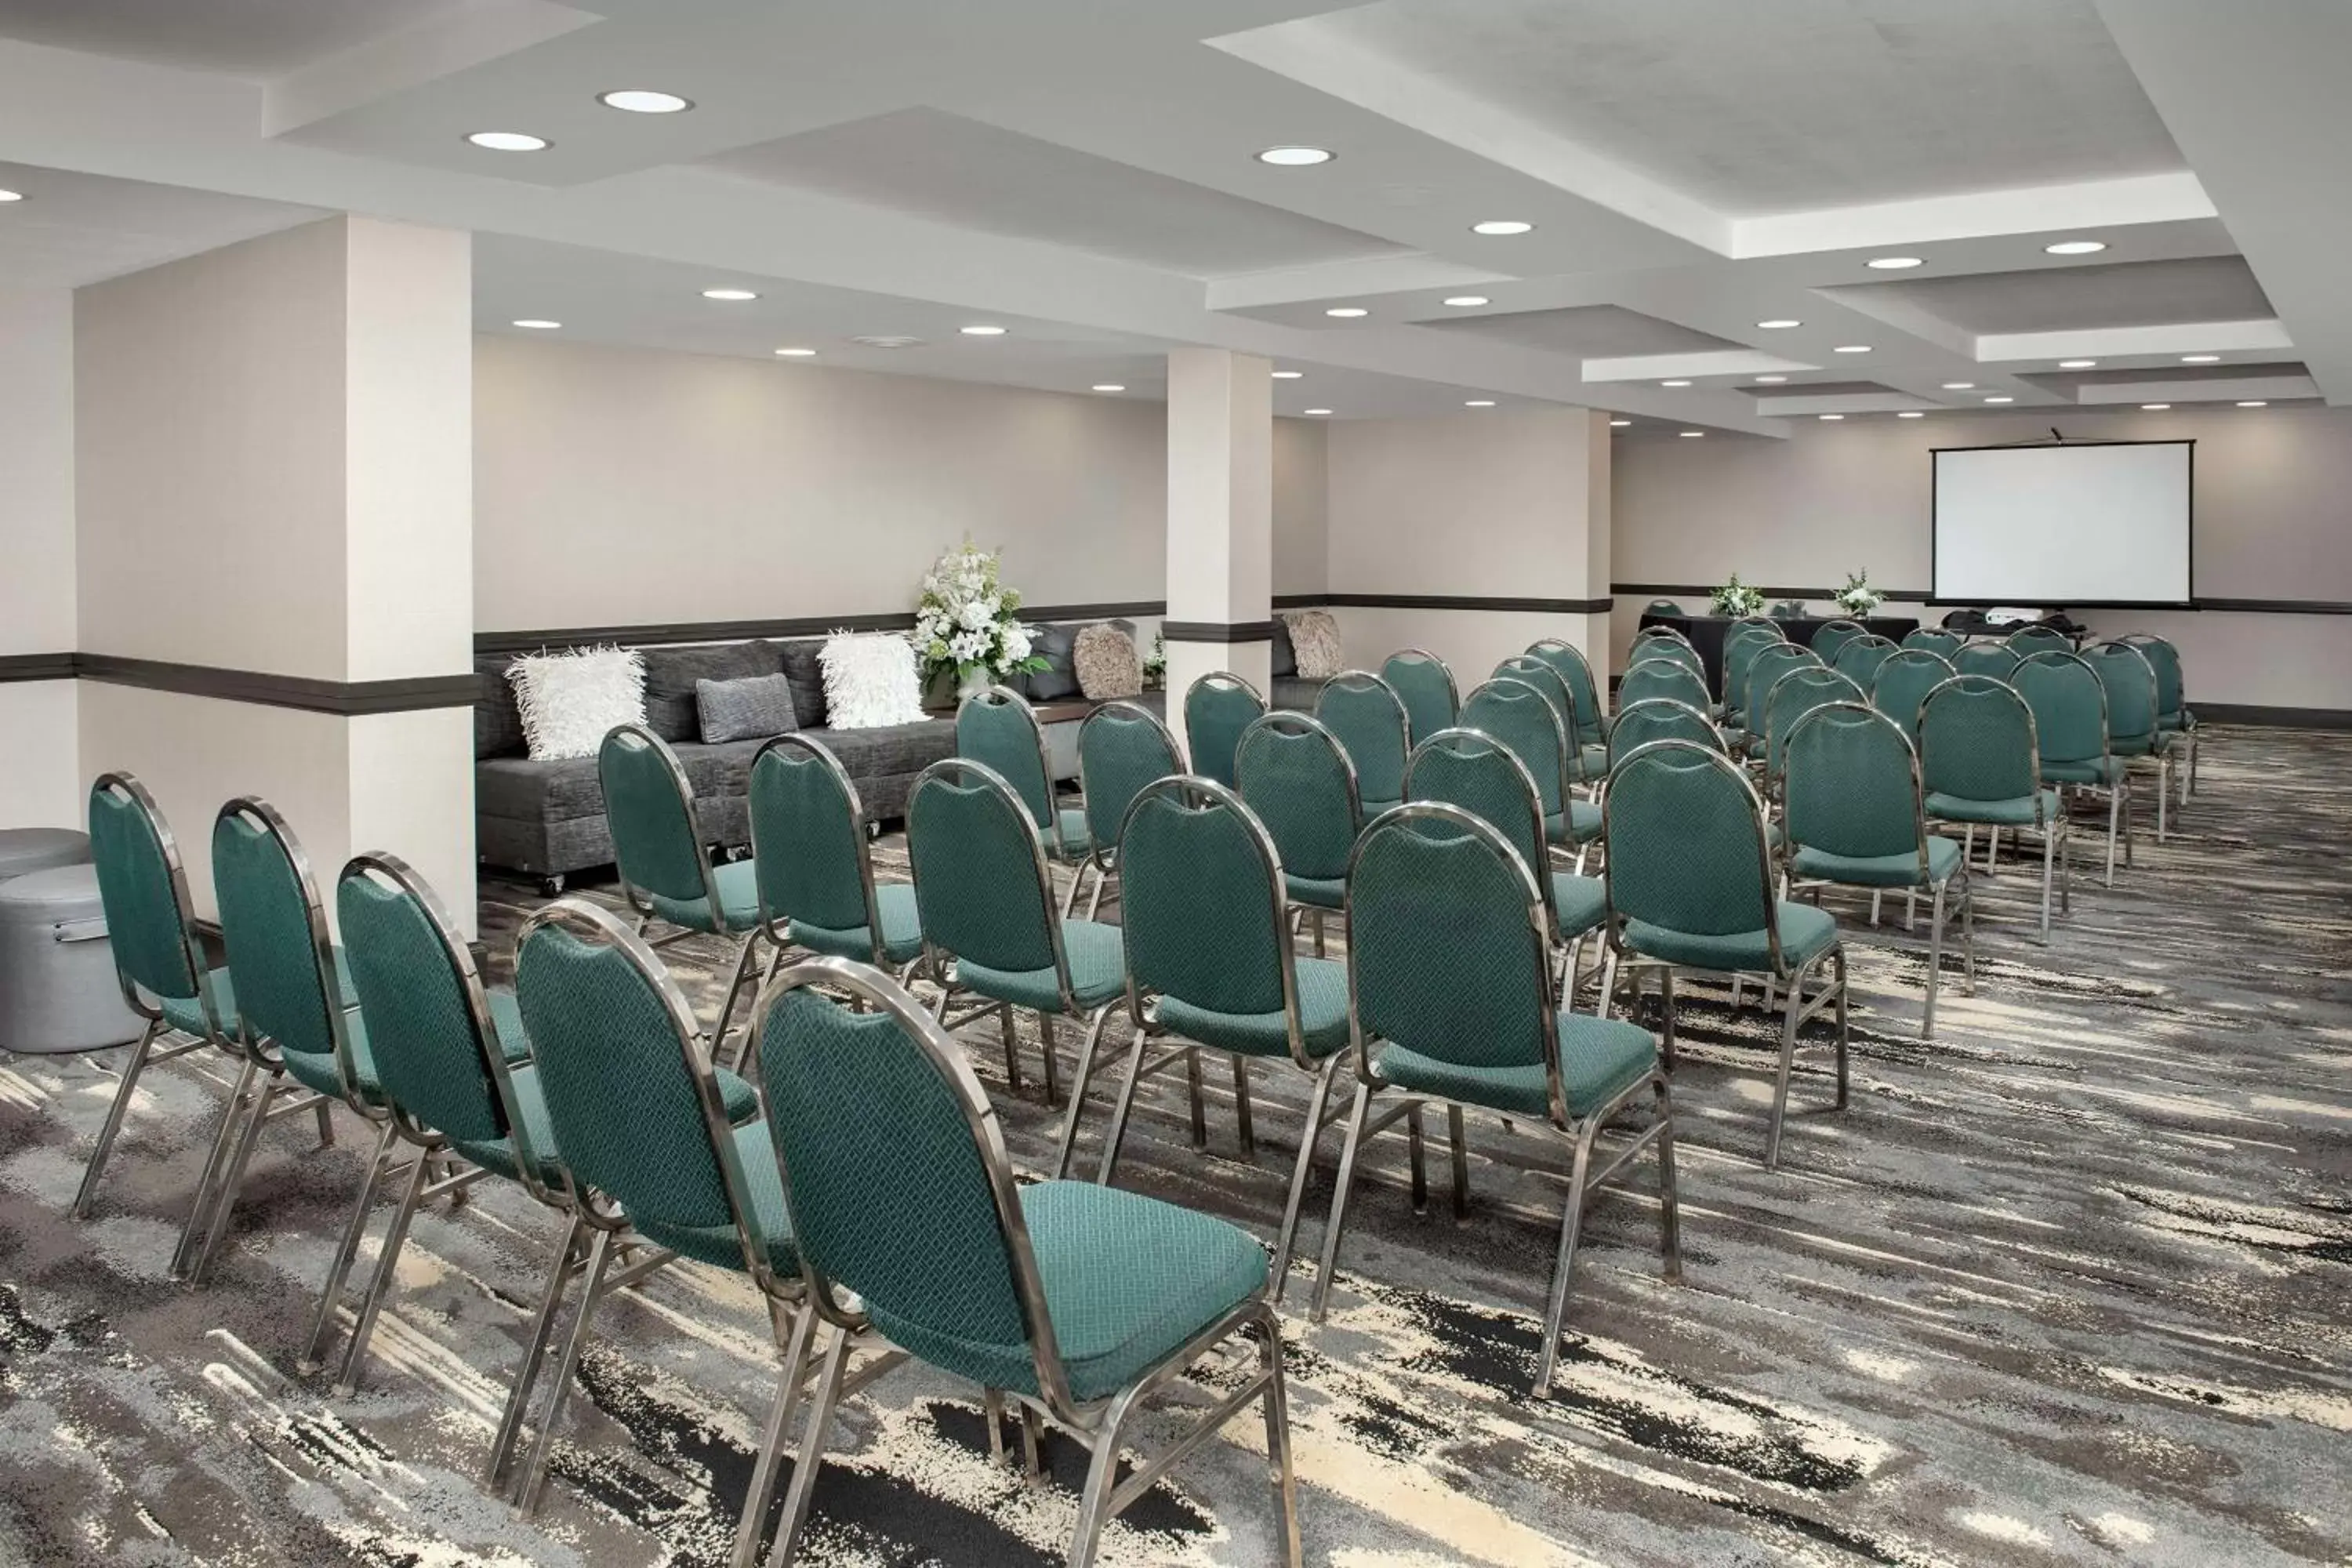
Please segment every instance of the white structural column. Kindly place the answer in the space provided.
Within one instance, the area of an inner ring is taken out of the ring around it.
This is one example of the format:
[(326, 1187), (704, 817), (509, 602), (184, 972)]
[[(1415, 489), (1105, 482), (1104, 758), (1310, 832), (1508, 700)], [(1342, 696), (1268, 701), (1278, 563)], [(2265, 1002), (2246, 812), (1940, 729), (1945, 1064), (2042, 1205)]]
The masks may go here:
[(1271, 645), (1273, 445), (1271, 365), (1267, 359), (1213, 349), (1180, 349), (1169, 354), (1167, 586), (1165, 636), (1169, 723), (1182, 741), (1182, 696), (1199, 676), (1215, 670), (1232, 670), (1264, 693), (1268, 689)]
[(0, 289), (0, 827), (78, 826), (83, 815), (77, 754), (77, 689), (70, 658), (76, 645), (71, 295), (64, 289), (32, 291)]

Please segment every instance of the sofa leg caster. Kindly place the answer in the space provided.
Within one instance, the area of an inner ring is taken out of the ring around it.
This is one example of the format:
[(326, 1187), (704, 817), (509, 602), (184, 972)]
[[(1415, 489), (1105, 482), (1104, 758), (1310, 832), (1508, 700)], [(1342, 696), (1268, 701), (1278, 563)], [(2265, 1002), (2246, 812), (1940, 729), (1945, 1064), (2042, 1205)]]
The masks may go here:
[(542, 897), (551, 899), (562, 896), (565, 887), (565, 878), (562, 875), (553, 875), (541, 878), (539, 881), (539, 889)]

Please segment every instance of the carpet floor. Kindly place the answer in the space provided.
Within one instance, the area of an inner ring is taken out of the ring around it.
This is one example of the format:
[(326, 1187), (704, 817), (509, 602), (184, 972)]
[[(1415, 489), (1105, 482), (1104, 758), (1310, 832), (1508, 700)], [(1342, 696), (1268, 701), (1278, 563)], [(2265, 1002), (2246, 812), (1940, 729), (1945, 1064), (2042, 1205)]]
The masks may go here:
[[(1834, 896), (1853, 961), (1853, 1102), (1833, 1112), (1826, 1048), (1801, 1057), (1781, 1173), (1760, 1170), (1777, 1026), (1713, 989), (1684, 987), (1677, 1099), (1685, 1279), (1660, 1276), (1654, 1161), (1591, 1208), (1553, 1397), (1528, 1394), (1559, 1212), (1559, 1149), (1540, 1136), (1473, 1119), (1469, 1216), (1454, 1220), (1441, 1142), (1426, 1213), (1412, 1210), (1401, 1130), (1369, 1145), (1327, 1323), (1306, 1321), (1309, 1262), (1294, 1278), (1286, 1352), (1307, 1561), (1338, 1568), (1488, 1564), (2252, 1564), (2352, 1562), (2352, 736), (2243, 729), (2209, 732), (2200, 790), (2165, 847), (2147, 833), (2111, 891), (2084, 875), (2050, 946), (2032, 940), (2036, 877), (2019, 864), (1979, 884), (1976, 994), (1946, 978), (1937, 1042), (1918, 1040), (1922, 943)], [(765, 1314), (745, 1281), (695, 1265), (666, 1269), (604, 1309), (579, 1375), (541, 1517), (520, 1519), (474, 1480), (560, 1224), (501, 1184), (419, 1215), (362, 1391), (345, 1399), (294, 1369), (315, 1290), (362, 1169), (365, 1133), (348, 1115), (325, 1150), (306, 1116), (269, 1131), (214, 1279), (192, 1291), (164, 1271), (230, 1074), (205, 1052), (145, 1079), (90, 1220), (65, 1214), (113, 1084), (110, 1054), (0, 1059), (0, 1564), (700, 1564), (724, 1562), (775, 1372)], [(802, 1560), (829, 1568), (1054, 1564), (1073, 1526), (1083, 1453), (1058, 1440), (1043, 1486), (990, 1463), (977, 1391), (910, 1364), (847, 1403), (826, 1457)], [(1297, 1074), (1259, 1068), (1255, 1159), (1237, 1147), (1229, 1077), (1212, 1071), (1209, 1147), (1192, 1148), (1181, 1075), (1148, 1085), (1120, 1162), (1120, 1183), (1273, 1234), (1306, 1100)], [(1277, 1561), (1260, 1425), (1244, 1419), (1185, 1460), (1109, 1531), (1106, 1563), (1243, 1568)], [(1060, 1120), (1040, 1099), (1034, 1029), (1021, 1092), (1009, 1093), (992, 1026), (971, 1041), (1021, 1163), (1044, 1166)], [(536, 898), (523, 885), (486, 881), (480, 920), (499, 963)], [(730, 955), (699, 939), (666, 951), (708, 1016)], [(1175, 1386), (1141, 1431), (1148, 1447), (1213, 1397), (1216, 1367)], [(1329, 1136), (1308, 1195), (1301, 1250), (1318, 1248), (1339, 1151)], [(1115, 1078), (1086, 1102), (1078, 1169), (1091, 1175)], [(877, 852), (886, 876), (904, 866), (894, 838)]]

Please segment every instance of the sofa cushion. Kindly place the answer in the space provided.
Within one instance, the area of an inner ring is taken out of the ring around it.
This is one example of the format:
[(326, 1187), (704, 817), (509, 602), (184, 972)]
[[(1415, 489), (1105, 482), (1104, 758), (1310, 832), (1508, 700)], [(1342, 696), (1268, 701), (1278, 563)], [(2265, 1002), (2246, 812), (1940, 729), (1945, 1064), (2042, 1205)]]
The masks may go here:
[(535, 762), (522, 755), (481, 759), (477, 764), (477, 809), (481, 815), (526, 821), (551, 821), (602, 815), (605, 809), (596, 756)]
[(645, 700), (647, 726), (664, 739), (671, 742), (699, 739), (697, 690), (699, 680), (722, 681), (773, 674), (781, 668), (775, 646), (761, 640), (730, 644), (648, 647), (643, 650), (646, 673)]
[(527, 748), (515, 691), (506, 673), (514, 655), (502, 653), (478, 657), (474, 662), (480, 689), (475, 708), (475, 754), (478, 759), (522, 755)]
[(803, 731), (824, 727), (827, 718), (823, 671), (820, 658), (825, 638), (806, 638), (771, 643), (792, 686), (798, 725)]

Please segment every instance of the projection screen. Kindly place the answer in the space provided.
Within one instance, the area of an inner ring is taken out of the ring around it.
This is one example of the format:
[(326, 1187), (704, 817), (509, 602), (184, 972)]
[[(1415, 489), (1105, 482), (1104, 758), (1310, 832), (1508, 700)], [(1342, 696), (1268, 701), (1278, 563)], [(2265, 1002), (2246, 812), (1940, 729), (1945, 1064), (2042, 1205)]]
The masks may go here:
[(2193, 441), (2062, 444), (1937, 449), (1933, 452), (1933, 597), (1941, 603), (2051, 607), (2184, 605), (2191, 601), (2191, 489)]

